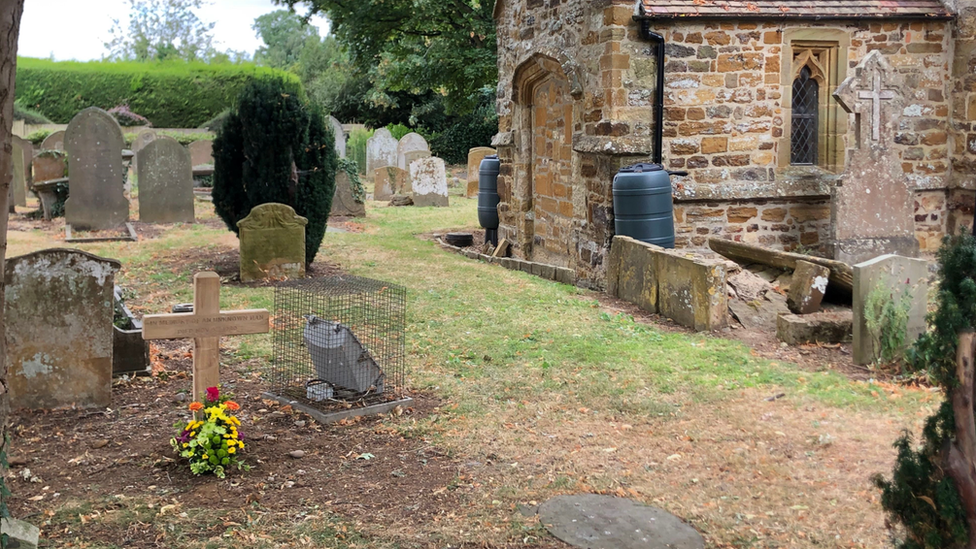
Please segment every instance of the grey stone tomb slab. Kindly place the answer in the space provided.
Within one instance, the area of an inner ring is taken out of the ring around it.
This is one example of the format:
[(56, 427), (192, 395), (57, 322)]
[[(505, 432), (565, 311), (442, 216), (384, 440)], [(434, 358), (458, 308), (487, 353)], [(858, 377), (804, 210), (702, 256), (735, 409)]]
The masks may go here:
[(542, 504), (539, 509), (540, 521), (553, 536), (573, 546), (588, 549), (700, 549), (704, 547), (704, 540), (697, 531), (677, 517), (661, 509), (627, 499), (593, 494), (556, 496)]
[(329, 117), (329, 121), (333, 129), (335, 137), (335, 149), (340, 158), (345, 158), (347, 154), (346, 136), (341, 123), (339, 120), (330, 115)]
[(397, 148), (398, 142), (386, 128), (380, 128), (374, 132), (373, 136), (367, 140), (366, 161), (366, 174), (373, 174), (376, 169), (389, 166), (397, 167)]
[(113, 228), (123, 225), (128, 219), (129, 204), (123, 192), (124, 167), (122, 158), (123, 138), (122, 130), (114, 118), (102, 109), (92, 107), (79, 112), (69, 123), (65, 138), (65, 147), (69, 155), (69, 180), (70, 194), (65, 205), (66, 222), (79, 230), (95, 230)]
[(854, 265), (882, 254), (895, 253), (904, 256), (917, 257), (919, 247), (915, 236), (914, 213), (914, 192), (901, 166), (898, 149), (894, 141), (906, 101), (904, 77), (890, 65), (880, 51), (875, 50), (866, 55), (855, 68), (852, 75), (842, 82), (833, 95), (847, 112), (855, 114), (856, 128), (853, 150), (848, 151), (846, 169), (841, 181), (832, 191), (831, 211), (832, 243), (835, 258)]
[(8, 259), (5, 266), (6, 298), (4, 312), (5, 316), (6, 358), (9, 369), (10, 404), (14, 408), (44, 409), (70, 406), (97, 407), (110, 405), (113, 355), (113, 303), (114, 277), (121, 266), (119, 262), (72, 249), (48, 249)]
[(139, 213), (140, 221), (151, 223), (170, 223), (181, 222), (192, 223), (194, 219), (194, 208), (191, 157), (190, 152), (173, 138), (164, 136), (153, 140), (136, 153), (138, 169), (139, 201)]
[(419, 134), (412, 132), (403, 136), (399, 141), (397, 145), (397, 166), (403, 169), (408, 169), (410, 163), (406, 157), (407, 153), (415, 151), (429, 151), (429, 146), (425, 139)]
[(927, 310), (928, 287), (931, 276), (928, 270), (928, 262), (921, 259), (913, 259), (891, 254), (887, 254), (853, 266), (853, 355), (855, 363), (860, 365), (872, 363), (879, 357), (880, 350), (867, 325), (866, 306), (869, 294), (879, 287), (886, 293), (887, 299), (907, 299), (911, 302), (907, 327), (907, 344), (911, 345), (926, 329), (925, 317)]
[(191, 142), (187, 148), (190, 155), (191, 166), (206, 165), (213, 165), (213, 157), (212, 153), (213, 147), (213, 141), (209, 139), (205, 139)]
[(23, 139), (18, 136), (12, 135), (13, 157), (13, 179), (11, 183), (11, 187), (13, 199), (13, 204), (20, 206), (26, 206), (26, 198), (31, 176), (31, 164), (33, 156), (33, 146), (31, 142)]
[(345, 217), (366, 217), (365, 205), (354, 198), (353, 191), (350, 179), (346, 172), (340, 168), (336, 174), (336, 184), (330, 213), (330, 217), (336, 216)]
[(445, 165), (442, 159), (434, 157), (417, 159), (410, 166), (409, 174), (413, 192), (413, 201), (416, 206), (432, 206), (445, 207), (449, 205)]
[(64, 147), (65, 131), (56, 131), (44, 139), (40, 146), (41, 150), (56, 150), (63, 151)]

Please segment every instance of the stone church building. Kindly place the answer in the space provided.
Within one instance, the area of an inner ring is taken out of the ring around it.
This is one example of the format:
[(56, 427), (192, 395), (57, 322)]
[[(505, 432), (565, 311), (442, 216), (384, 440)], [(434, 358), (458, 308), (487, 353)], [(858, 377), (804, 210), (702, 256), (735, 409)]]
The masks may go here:
[[(677, 247), (705, 248), (710, 235), (776, 248), (829, 251), (833, 236), (832, 195), (838, 186), (854, 184), (868, 172), (844, 179), (852, 149), (873, 133), (882, 154), (892, 155), (908, 189), (909, 222), (922, 252), (937, 250), (941, 236), (972, 222), (976, 160), (976, 30), (976, 0), (496, 0), (499, 76), (498, 94), (499, 132), (494, 139), (502, 164), (499, 186), (500, 236), (510, 239), (516, 255), (533, 261), (574, 268), (582, 285), (603, 287), (606, 259), (613, 234), (612, 180), (619, 167), (652, 159), (658, 145), (665, 168), (689, 172), (672, 178)], [(849, 113), (832, 94), (873, 51), (878, 51), (904, 94), (896, 112), (890, 112), (892, 91), (866, 84), (860, 114)], [(657, 51), (664, 39), (663, 90), (659, 87)], [(655, 114), (658, 99), (665, 104), (659, 119)]]

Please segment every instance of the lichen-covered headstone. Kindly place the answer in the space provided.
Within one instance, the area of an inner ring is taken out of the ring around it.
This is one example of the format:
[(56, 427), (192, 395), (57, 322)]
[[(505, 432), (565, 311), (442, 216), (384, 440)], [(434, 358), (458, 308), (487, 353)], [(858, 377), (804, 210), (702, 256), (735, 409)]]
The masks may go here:
[[(423, 158), (430, 158), (431, 154), (429, 150), (415, 150), (406, 152), (404, 155), (406, 162), (406, 166), (408, 167), (416, 160)], [(398, 191), (402, 194), (408, 194), (413, 192), (412, 186), (412, 182), (408, 177), (406, 186), (402, 190)]]
[(17, 408), (44, 409), (71, 406), (109, 406), (111, 399), (111, 381), (113, 365), (113, 303), (114, 277), (121, 266), (119, 262), (72, 249), (48, 249), (8, 259), (5, 266), (6, 297), (4, 310), (8, 377), (11, 407)]
[(139, 213), (140, 221), (151, 223), (168, 223), (183, 222), (192, 223), (194, 219), (194, 205), (192, 171), (190, 152), (173, 138), (163, 136), (153, 140), (136, 153), (138, 172), (139, 196)]
[(442, 159), (434, 157), (419, 159), (410, 164), (410, 179), (413, 190), (413, 201), (416, 206), (433, 206), (444, 207), (449, 205), (445, 165)]
[(92, 107), (79, 112), (69, 123), (65, 138), (65, 147), (69, 155), (69, 179), (70, 195), (65, 205), (66, 222), (78, 230), (95, 230), (113, 228), (123, 225), (128, 219), (129, 204), (123, 192), (124, 170), (122, 157), (123, 139), (122, 131), (116, 120), (102, 109)]
[(57, 131), (52, 133), (42, 141), (40, 148), (43, 150), (56, 150), (63, 151), (64, 147), (65, 131)]
[(330, 217), (338, 216), (341, 217), (365, 217), (366, 213), (364, 203), (355, 198), (349, 176), (344, 170), (340, 169), (336, 174), (335, 194), (334, 194), (330, 213)]
[[(427, 151), (429, 154), (429, 146), (426, 140), (419, 134), (412, 132), (403, 136), (399, 141), (397, 145), (397, 166), (403, 169), (407, 169), (410, 164), (406, 156), (408, 152), (417, 151)], [(417, 159), (416, 155), (413, 159)]]
[(366, 155), (366, 174), (373, 174), (376, 169), (389, 166), (397, 166), (397, 148), (398, 142), (386, 128), (380, 128), (375, 131), (372, 137), (367, 140)]
[(213, 147), (213, 141), (209, 139), (204, 139), (195, 141), (189, 144), (187, 148), (189, 152), (191, 161), (191, 166), (206, 165), (210, 165), (214, 164), (212, 151)]
[(407, 188), (409, 175), (406, 171), (394, 166), (387, 166), (373, 171), (374, 190), (373, 199), (377, 201), (387, 201), (391, 199), (393, 195), (402, 193)]
[(469, 150), (467, 161), (467, 185), (466, 196), (474, 199), (478, 194), (480, 163), (486, 156), (496, 154), (496, 149), (488, 147), (476, 147)]
[(341, 122), (332, 116), (329, 116), (329, 121), (333, 129), (335, 137), (335, 150), (340, 158), (345, 158), (347, 153), (346, 148), (346, 137)]
[(855, 364), (868, 364), (874, 362), (880, 355), (881, 350), (871, 333), (868, 324), (866, 309), (872, 292), (883, 291), (882, 302), (888, 300), (897, 306), (907, 300), (909, 313), (907, 325), (906, 344), (910, 345), (927, 329), (925, 320), (930, 275), (927, 261), (887, 254), (853, 266), (853, 355)]
[(853, 150), (848, 151), (847, 166), (841, 183), (833, 189), (831, 209), (834, 258), (852, 264), (860, 263), (871, 258), (890, 253), (914, 257), (918, 255), (919, 246), (915, 236), (914, 209), (915, 192), (903, 170), (899, 156), (899, 149), (894, 142), (905, 105), (912, 94), (906, 93), (903, 75), (893, 68), (879, 51), (875, 50), (865, 56), (855, 68), (852, 75), (842, 82), (833, 95), (847, 112), (854, 113), (857, 127), (852, 139)]
[(12, 135), (13, 157), (13, 178), (11, 185), (13, 199), (13, 203), (19, 206), (26, 206), (27, 189), (30, 183), (31, 171), (31, 163), (33, 156), (33, 146), (31, 142), (23, 139), (16, 135)]
[(291, 206), (277, 203), (268, 203), (254, 207), (248, 216), (238, 222), (240, 245), (240, 278), (242, 282), (271, 278), (300, 278), (305, 276), (305, 229), (308, 222), (306, 218), (297, 215)]

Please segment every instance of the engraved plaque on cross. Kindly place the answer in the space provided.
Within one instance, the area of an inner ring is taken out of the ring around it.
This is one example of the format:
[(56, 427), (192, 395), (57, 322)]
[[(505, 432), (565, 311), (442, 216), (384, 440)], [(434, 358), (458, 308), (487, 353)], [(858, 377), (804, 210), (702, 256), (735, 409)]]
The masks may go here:
[(845, 110), (856, 115), (857, 123), (857, 141), (856, 148), (861, 148), (865, 136), (869, 135), (873, 145), (888, 142), (887, 133), (882, 131), (885, 126), (893, 127), (893, 123), (900, 115), (904, 96), (898, 75), (879, 51), (875, 50), (869, 53), (854, 69), (854, 74), (843, 81), (833, 95)]

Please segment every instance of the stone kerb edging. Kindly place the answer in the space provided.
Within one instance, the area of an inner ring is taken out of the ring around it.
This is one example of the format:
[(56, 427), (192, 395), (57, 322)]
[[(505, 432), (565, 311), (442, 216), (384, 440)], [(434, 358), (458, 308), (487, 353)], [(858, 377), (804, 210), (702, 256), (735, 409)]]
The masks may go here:
[(447, 243), (438, 237), (437, 242), (440, 246), (471, 259), (476, 259), (491, 264), (495, 264), (510, 270), (526, 272), (535, 276), (569, 285), (575, 285), (576, 281), (575, 271), (567, 268), (527, 261), (518, 258), (500, 257), (494, 257), (471, 250), (458, 247)]

